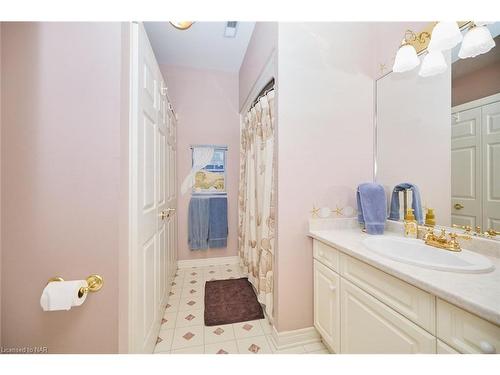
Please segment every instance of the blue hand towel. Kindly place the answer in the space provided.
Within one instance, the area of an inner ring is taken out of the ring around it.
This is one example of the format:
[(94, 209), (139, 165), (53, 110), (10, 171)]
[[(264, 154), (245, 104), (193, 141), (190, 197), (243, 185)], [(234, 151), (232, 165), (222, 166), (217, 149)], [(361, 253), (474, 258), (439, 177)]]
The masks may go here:
[(209, 231), (208, 242), (210, 248), (220, 248), (227, 247), (228, 225), (227, 196), (220, 197), (213, 197), (209, 198)]
[(208, 242), (209, 232), (209, 199), (200, 197), (192, 197), (189, 203), (188, 218), (188, 243), (191, 250), (207, 249), (209, 246)]
[(412, 190), (412, 207), (414, 211), (414, 216), (418, 223), (422, 225), (424, 221), (423, 218), (423, 213), (422, 209), (420, 196), (419, 189), (415, 184), (409, 183), (400, 183), (394, 187), (392, 195), (389, 219), (398, 221), (400, 218), (400, 209), (399, 192), (405, 190)]
[(387, 200), (384, 188), (381, 185), (373, 183), (363, 183), (358, 186), (357, 192), (358, 222), (365, 225), (366, 230), (368, 234), (383, 234), (385, 227), (387, 207)]

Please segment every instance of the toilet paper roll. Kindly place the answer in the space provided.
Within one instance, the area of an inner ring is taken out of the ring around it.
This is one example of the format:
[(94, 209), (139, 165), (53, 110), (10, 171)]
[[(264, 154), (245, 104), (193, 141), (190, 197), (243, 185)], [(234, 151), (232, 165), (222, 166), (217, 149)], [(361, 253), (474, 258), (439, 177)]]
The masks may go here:
[(40, 301), (41, 308), (45, 311), (50, 311), (69, 310), (75, 306), (80, 306), (85, 301), (87, 294), (86, 292), (81, 298), (78, 295), (80, 288), (88, 286), (86, 280), (74, 280), (72, 281), (58, 281), (50, 282), (44, 289)]

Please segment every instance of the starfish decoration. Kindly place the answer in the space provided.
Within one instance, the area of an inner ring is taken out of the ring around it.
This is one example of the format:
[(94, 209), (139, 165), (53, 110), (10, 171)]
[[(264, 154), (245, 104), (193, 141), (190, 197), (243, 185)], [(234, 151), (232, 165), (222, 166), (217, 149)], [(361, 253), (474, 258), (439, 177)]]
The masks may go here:
[(317, 218), (318, 217), (318, 213), (320, 209), (315, 207), (315, 205), (313, 205), (312, 211), (310, 211), (312, 215), (313, 218)]
[(345, 209), (342, 207), (340, 209), (337, 205), (335, 209), (332, 209), (332, 213), (333, 212), (338, 216), (344, 216), (343, 212), (341, 212)]

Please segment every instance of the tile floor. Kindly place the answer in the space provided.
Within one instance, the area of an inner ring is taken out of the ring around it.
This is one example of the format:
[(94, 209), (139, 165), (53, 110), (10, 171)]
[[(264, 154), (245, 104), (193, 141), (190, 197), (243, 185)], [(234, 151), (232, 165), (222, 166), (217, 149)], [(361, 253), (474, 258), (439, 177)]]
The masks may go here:
[(271, 328), (266, 319), (209, 327), (204, 326), (204, 281), (244, 277), (239, 265), (227, 264), (202, 267), (179, 269), (172, 283), (168, 301), (162, 322), (155, 349), (155, 353), (160, 354), (298, 354), (314, 353), (323, 354), (329, 353), (322, 343), (302, 345), (284, 350), (277, 351), (271, 340)]

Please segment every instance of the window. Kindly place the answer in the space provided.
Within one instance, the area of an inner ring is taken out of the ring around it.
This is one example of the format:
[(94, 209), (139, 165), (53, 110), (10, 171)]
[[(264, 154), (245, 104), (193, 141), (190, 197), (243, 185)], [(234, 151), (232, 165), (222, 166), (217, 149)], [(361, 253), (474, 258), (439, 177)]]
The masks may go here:
[(196, 173), (195, 178), (195, 182), (193, 188), (193, 193), (226, 193), (226, 159), (227, 147), (223, 146), (210, 146), (214, 148), (214, 153), (211, 161), (201, 170)]

